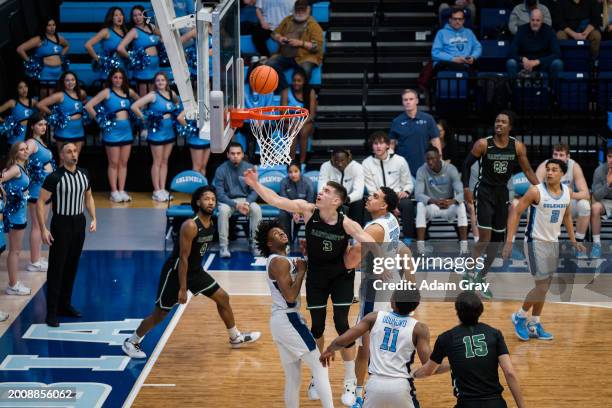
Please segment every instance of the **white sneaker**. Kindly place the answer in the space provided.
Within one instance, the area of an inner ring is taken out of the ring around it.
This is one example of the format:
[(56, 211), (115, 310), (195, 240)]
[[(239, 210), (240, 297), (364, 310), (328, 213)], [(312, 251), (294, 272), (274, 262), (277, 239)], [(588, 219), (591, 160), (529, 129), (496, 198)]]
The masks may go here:
[(117, 203), (119, 203), (123, 202), (123, 199), (120, 193), (121, 192), (115, 191), (110, 193), (110, 201)]
[(167, 201), (165, 198), (163, 191), (164, 190), (156, 190), (158, 191), (154, 191), (152, 195), (152, 199), (155, 201), (162, 202)]
[(162, 190), (164, 193), (166, 197), (166, 201), (170, 201), (173, 200), (174, 197), (171, 195), (169, 191), (164, 189), (165, 190)]
[(39, 261), (44, 268), (47, 269), (48, 267), (48, 260), (46, 258), (42, 257), (41, 258), (40, 256)]
[(123, 342), (122, 347), (122, 349), (126, 355), (132, 358), (138, 359), (142, 359), (146, 358), (146, 353), (141, 349), (140, 344), (130, 342), (128, 338)]
[(0, 322), (6, 321), (9, 317), (9, 314), (4, 312), (0, 311)]
[(355, 394), (356, 388), (356, 379), (351, 379), (349, 380), (345, 380), (344, 387), (344, 392), (341, 398), (342, 404), (348, 407), (352, 407), (355, 402), (356, 398)]
[(120, 196), (123, 202), (128, 202), (132, 201), (132, 199), (130, 195), (128, 195), (126, 191), (119, 191)]
[(27, 271), (34, 272), (46, 272), (48, 267), (48, 265), (40, 260), (34, 263), (30, 263), (26, 266)]
[(314, 380), (311, 376), (311, 381), (308, 388), (307, 393), (309, 400), (320, 400), (320, 397), (317, 391), (315, 385)]
[(5, 291), (7, 295), (27, 296), (31, 294), (31, 289), (25, 286), (19, 281), (13, 286), (8, 286)]
[(256, 332), (246, 332), (242, 333), (234, 339), (230, 339), (229, 341), (232, 348), (239, 348), (244, 344), (256, 342), (261, 336), (261, 332), (254, 331)]
[(231, 254), (227, 246), (220, 246), (220, 257), (223, 258), (230, 258), (231, 256)]

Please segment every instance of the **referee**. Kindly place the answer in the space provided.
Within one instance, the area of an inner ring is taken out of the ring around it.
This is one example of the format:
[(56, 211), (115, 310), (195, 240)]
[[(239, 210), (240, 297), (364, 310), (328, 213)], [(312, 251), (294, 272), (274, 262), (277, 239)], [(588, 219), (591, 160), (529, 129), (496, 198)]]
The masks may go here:
[[(47, 311), (46, 322), (49, 327), (59, 327), (57, 316), (82, 317), (81, 313), (71, 305), (71, 296), (85, 237), (86, 220), (83, 211), (85, 205), (92, 219), (89, 229), (90, 233), (96, 231), (96, 222), (95, 207), (87, 170), (77, 167), (78, 153), (76, 145), (72, 143), (67, 143), (62, 146), (60, 154), (63, 165), (45, 178), (43, 183), (36, 209), (42, 237), (44, 243), (50, 246), (47, 276)], [(44, 206), (51, 198), (53, 214), (50, 225), (50, 231), (46, 228)]]

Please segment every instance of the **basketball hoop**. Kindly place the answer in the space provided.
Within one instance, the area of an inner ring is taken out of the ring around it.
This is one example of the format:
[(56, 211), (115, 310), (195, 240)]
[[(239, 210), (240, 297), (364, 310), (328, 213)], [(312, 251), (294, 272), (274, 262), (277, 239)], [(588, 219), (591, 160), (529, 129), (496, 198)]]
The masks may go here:
[(289, 164), (291, 161), (290, 151), (294, 139), (301, 129), (308, 117), (309, 113), (307, 109), (299, 107), (279, 106), (269, 106), (265, 107), (231, 110), (230, 115), (231, 127), (236, 128), (242, 126), (245, 121), (249, 121), (251, 129), (257, 140), (260, 146), (261, 166), (266, 167), (282, 164)]

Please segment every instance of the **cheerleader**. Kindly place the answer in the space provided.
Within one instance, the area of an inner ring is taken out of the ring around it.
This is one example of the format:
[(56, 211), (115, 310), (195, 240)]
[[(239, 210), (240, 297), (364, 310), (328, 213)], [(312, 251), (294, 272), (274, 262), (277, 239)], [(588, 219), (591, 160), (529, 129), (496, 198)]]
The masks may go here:
[(0, 114), (10, 109), (12, 110), (0, 128), (6, 127), (0, 131), (2, 133), (6, 135), (9, 145), (11, 145), (18, 141), (25, 141), (27, 119), (33, 114), (37, 105), (37, 99), (30, 97), (28, 84), (25, 80), (20, 80), (17, 84), (17, 95), (15, 99), (11, 99), (0, 106)]
[[(180, 40), (185, 48), (185, 54), (186, 60), (190, 73), (192, 80), (192, 84), (195, 88), (195, 82), (197, 78), (197, 54), (196, 45), (197, 33), (195, 28), (181, 36)], [(213, 68), (212, 57), (212, 35), (209, 34), (209, 76), (212, 77)]]
[[(0, 188), (0, 255), (4, 252), (6, 248), (6, 244), (4, 235), (3, 220), (2, 213), (4, 209), (4, 198), (2, 194), (2, 190)], [(9, 318), (8, 314), (2, 311), (0, 311), (0, 322), (5, 321)]]
[[(168, 170), (168, 162), (176, 137), (174, 130), (174, 120), (172, 115), (176, 110), (179, 102), (178, 97), (170, 88), (167, 74), (163, 72), (158, 72), (154, 79), (156, 90), (137, 100), (131, 107), (132, 111), (147, 124), (147, 140), (150, 146), (153, 159), (151, 171), (152, 184), (154, 189), (152, 199), (156, 201), (169, 201), (170, 193), (165, 189)], [(148, 112), (143, 113), (142, 108), (148, 105)]]
[[(32, 63), (32, 67), (26, 67), (26, 73), (32, 68), (31, 76), (40, 82), (40, 97), (43, 98), (49, 95), (62, 73), (62, 59), (67, 53), (69, 48), (69, 44), (64, 37), (57, 34), (57, 27), (56, 20), (52, 18), (47, 18), (38, 35), (23, 43), (17, 48), (17, 52), (27, 65)], [(33, 67), (37, 66), (36, 60), (42, 60), (42, 66), (40, 70)], [(34, 53), (30, 58), (28, 51), (35, 49)]]
[(28, 188), (30, 181), (25, 168), (28, 158), (28, 145), (24, 142), (17, 142), (11, 146), (9, 153), (6, 167), (2, 174), (0, 180), (3, 184), (4, 190), (6, 194), (6, 201), (3, 216), (5, 230), (8, 230), (9, 242), (9, 249), (7, 261), (7, 266), (9, 278), (9, 285), (6, 289), (7, 295), (18, 295), (25, 296), (30, 295), (31, 289), (22, 284), (18, 279), (18, 264), (20, 252), (22, 248), (23, 237), (27, 223), (26, 212), (28, 192)]
[[(124, 60), (118, 55), (117, 50), (119, 45), (124, 38), (127, 32), (124, 16), (122, 9), (116, 6), (110, 8), (107, 12), (104, 21), (105, 27), (85, 43), (85, 48), (94, 62), (94, 70), (98, 71), (101, 79), (106, 80), (112, 68), (126, 68)], [(101, 43), (102, 54), (98, 55), (94, 49), (94, 45)]]
[(85, 91), (81, 89), (76, 74), (70, 71), (66, 71), (61, 76), (58, 82), (57, 91), (51, 95), (43, 99), (37, 104), (40, 111), (46, 114), (50, 125), (54, 128), (54, 138), (57, 143), (58, 155), (61, 151), (64, 143), (73, 143), (77, 147), (77, 151), (80, 152), (85, 139), (83, 120), (83, 103), (87, 97)]
[(181, 125), (182, 130), (179, 130), (179, 135), (186, 138), (186, 143), (190, 150), (192, 165), (192, 170), (200, 173), (205, 176), (207, 164), (210, 156), (210, 141), (199, 138), (199, 131), (195, 121), (187, 121), (185, 118), (185, 113), (183, 110), (177, 118), (177, 122)]
[[(150, 91), (154, 91), (154, 86), (152, 82), (155, 75), (159, 70), (159, 60), (157, 47), (161, 40), (160, 33), (157, 27), (149, 23), (145, 13), (144, 7), (140, 5), (136, 5), (131, 10), (131, 15), (130, 30), (117, 47), (117, 52), (122, 56), (126, 58), (130, 58), (130, 64), (141, 64), (145, 66), (133, 68), (133, 77), (137, 80), (139, 95), (144, 96)], [(135, 56), (140, 50), (144, 50), (147, 56), (148, 61), (135, 61), (141, 59)], [(131, 58), (127, 50), (130, 43), (133, 54)]]
[(129, 114), (132, 101), (139, 97), (130, 87), (125, 73), (121, 68), (112, 70), (107, 81), (107, 87), (100, 92), (87, 103), (85, 107), (91, 118), (95, 118), (101, 129), (102, 141), (105, 146), (108, 162), (108, 179), (111, 191), (110, 200), (114, 202), (129, 202), (132, 198), (125, 192), (125, 187), (127, 175), (127, 167), (133, 141), (132, 129)]
[[(29, 238), (30, 248), (30, 262), (26, 269), (29, 271), (38, 271), (43, 272), (47, 270), (48, 262), (41, 257), (41, 249), (42, 239), (36, 211), (36, 206), (42, 185), (47, 175), (53, 172), (53, 156), (51, 151), (45, 143), (44, 138), (47, 132), (47, 122), (40, 113), (32, 116), (29, 120), (27, 126), (27, 130), (26, 143), (28, 146), (29, 157), (26, 169), (30, 178), (28, 205), (28, 211), (32, 224)], [(48, 203), (45, 207), (45, 218), (46, 220), (49, 209)]]
[[(314, 120), (316, 113), (317, 101), (315, 91), (309, 86), (307, 76), (304, 70), (298, 67), (294, 71), (292, 79), (292, 85), (281, 92), (281, 106), (289, 106), (306, 107), (309, 111), (309, 115), (299, 134), (300, 156), (300, 163), (306, 163), (308, 138), (314, 133)], [(297, 142), (299, 141), (294, 139), (291, 149), (291, 159), (295, 158)]]

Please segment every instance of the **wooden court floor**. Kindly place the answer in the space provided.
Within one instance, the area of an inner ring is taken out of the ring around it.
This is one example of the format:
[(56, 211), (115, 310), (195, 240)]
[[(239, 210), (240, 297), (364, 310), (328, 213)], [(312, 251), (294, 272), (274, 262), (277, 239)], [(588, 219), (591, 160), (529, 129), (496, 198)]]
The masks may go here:
[[(283, 407), (284, 378), (281, 364), (268, 327), (269, 309), (269, 296), (239, 296), (233, 295), (231, 301), (240, 330), (260, 330), (263, 334), (262, 339), (251, 347), (235, 350), (229, 349), (226, 332), (213, 303), (203, 296), (192, 299), (135, 400), (134, 407)], [(516, 302), (486, 303), (482, 321), (501, 329), (505, 335), (528, 407), (553, 408), (587, 406), (591, 408), (609, 408), (612, 403), (612, 388), (610, 382), (612, 367), (609, 362), (612, 351), (612, 309), (563, 304), (546, 304), (543, 318), (544, 326), (556, 336), (551, 342), (533, 341), (522, 343), (515, 337), (509, 317), (520, 305)], [(454, 407), (449, 373), (416, 381), (417, 395), (422, 407)], [(422, 303), (417, 310), (416, 318), (428, 324), (432, 335), (431, 342), (432, 348), (438, 334), (457, 323), (452, 303)], [(341, 407), (340, 396), (342, 391), (343, 369), (342, 362), (337, 360), (331, 369), (330, 376), (336, 406)], [(308, 401), (306, 394), (310, 374), (306, 366), (303, 371), (301, 407), (319, 407), (319, 401)], [(326, 335), (329, 340), (335, 333), (329, 309)], [(503, 393), (510, 407), (515, 406), (508, 389)], [(351, 309), (351, 322), (354, 321), (358, 308), (355, 304)], [(503, 386), (507, 388), (500, 371)]]

